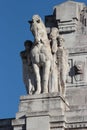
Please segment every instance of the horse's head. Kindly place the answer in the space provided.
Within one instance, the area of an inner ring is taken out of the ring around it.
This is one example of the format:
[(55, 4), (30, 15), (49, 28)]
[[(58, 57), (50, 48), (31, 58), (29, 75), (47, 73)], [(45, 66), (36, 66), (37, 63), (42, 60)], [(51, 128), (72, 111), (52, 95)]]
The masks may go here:
[[(39, 15), (33, 15), (32, 20), (27, 22), (31, 23), (30, 24), (30, 29), (34, 36), (37, 37), (38, 31), (39, 29), (39, 31), (43, 29), (44, 28), (41, 28), (43, 23)], [(39, 36), (39, 35), (38, 34), (38, 36)]]
[(30, 29), (33, 34), (35, 39), (35, 43), (44, 43), (48, 42), (48, 38), (46, 28), (42, 20), (39, 15), (35, 15), (32, 17), (32, 21), (29, 21), (30, 25)]
[(41, 19), (39, 15), (33, 15), (32, 20), (33, 21), (27, 21), (31, 24), (30, 25), (33, 23), (40, 23), (41, 21)]

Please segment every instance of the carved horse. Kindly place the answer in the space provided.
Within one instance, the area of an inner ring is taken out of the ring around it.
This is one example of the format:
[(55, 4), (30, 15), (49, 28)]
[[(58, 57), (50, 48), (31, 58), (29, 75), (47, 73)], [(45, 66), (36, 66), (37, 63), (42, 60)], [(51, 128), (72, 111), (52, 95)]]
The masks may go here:
[(31, 57), (32, 63), (36, 78), (36, 89), (35, 93), (37, 94), (44, 93), (48, 93), (48, 83), (50, 70), (51, 64), (51, 59), (52, 55), (51, 52), (50, 43), (48, 38), (47, 33), (45, 26), (42, 21), (40, 17), (38, 15), (34, 15), (32, 19), (32, 21), (29, 21), (30, 25), (30, 28), (34, 36), (35, 40), (33, 46), (31, 50)]

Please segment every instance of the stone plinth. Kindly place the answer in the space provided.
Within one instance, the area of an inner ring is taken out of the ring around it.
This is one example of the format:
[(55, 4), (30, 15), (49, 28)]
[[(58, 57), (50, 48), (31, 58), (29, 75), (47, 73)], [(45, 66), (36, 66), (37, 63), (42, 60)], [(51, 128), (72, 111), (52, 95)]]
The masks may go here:
[(50, 93), (52, 94), (47, 93), (49, 94), (44, 94), (29, 96), (31, 95), (27, 96), (21, 96), (20, 101), (19, 107), (19, 111), (16, 116), (16, 118), (19, 118), (23, 116), (27, 113), (39, 113), (37, 112), (41, 113), (45, 112), (49, 112), (49, 113), (51, 116), (53, 112), (53, 115), (59, 116), (60, 115), (64, 115), (65, 110), (68, 109), (68, 104), (62, 96), (57, 93)]
[[(16, 119), (17, 120), (13, 121), (14, 130), (15, 130), (15, 127), (20, 126), (21, 129), (24, 124), (20, 123), (18, 126), (17, 122), (19, 121), (20, 122), (19, 120), (23, 121), (24, 118), (26, 121), (26, 130), (33, 130), (37, 129), (40, 130), (44, 130), (42, 129), (47, 130), (53, 128), (57, 125), (57, 128), (64, 129), (65, 127), (66, 118), (65, 117), (65, 111), (69, 109), (68, 106), (68, 104), (62, 96), (57, 93), (53, 93), (49, 94), (44, 94), (28, 96), (21, 96), (20, 101), (19, 107), (19, 111), (16, 115)], [(16, 126), (15, 124), (14, 122), (16, 122)]]

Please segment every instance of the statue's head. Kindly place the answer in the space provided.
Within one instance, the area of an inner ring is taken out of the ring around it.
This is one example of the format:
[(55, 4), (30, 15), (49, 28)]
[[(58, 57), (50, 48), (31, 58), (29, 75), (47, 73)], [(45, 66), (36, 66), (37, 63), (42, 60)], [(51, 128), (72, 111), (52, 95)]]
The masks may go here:
[(39, 15), (35, 15), (32, 17), (32, 21), (35, 22), (40, 23), (41, 19)]
[(27, 40), (24, 42), (24, 45), (26, 50), (30, 50), (32, 46), (33, 43), (31, 42), (33, 41)]
[(54, 27), (51, 29), (51, 32), (49, 36), (49, 38), (53, 39), (57, 39), (59, 35), (59, 31), (58, 28)]
[(64, 40), (62, 36), (60, 37), (58, 37), (57, 41), (58, 39), (58, 45), (59, 47), (63, 47), (64, 45)]

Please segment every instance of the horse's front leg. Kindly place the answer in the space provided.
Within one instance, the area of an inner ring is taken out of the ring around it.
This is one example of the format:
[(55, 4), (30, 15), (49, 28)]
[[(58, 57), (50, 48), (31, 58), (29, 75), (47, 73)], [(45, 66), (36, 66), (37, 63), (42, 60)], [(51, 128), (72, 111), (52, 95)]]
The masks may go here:
[(46, 61), (46, 62), (43, 67), (43, 73), (42, 84), (43, 88), (41, 89), (43, 89), (43, 93), (48, 93), (48, 82), (49, 78), (50, 66), (51, 65), (50, 61)]
[(40, 94), (41, 92), (41, 82), (40, 73), (38, 65), (34, 64), (33, 65), (33, 66), (36, 78), (36, 90), (35, 94)]

